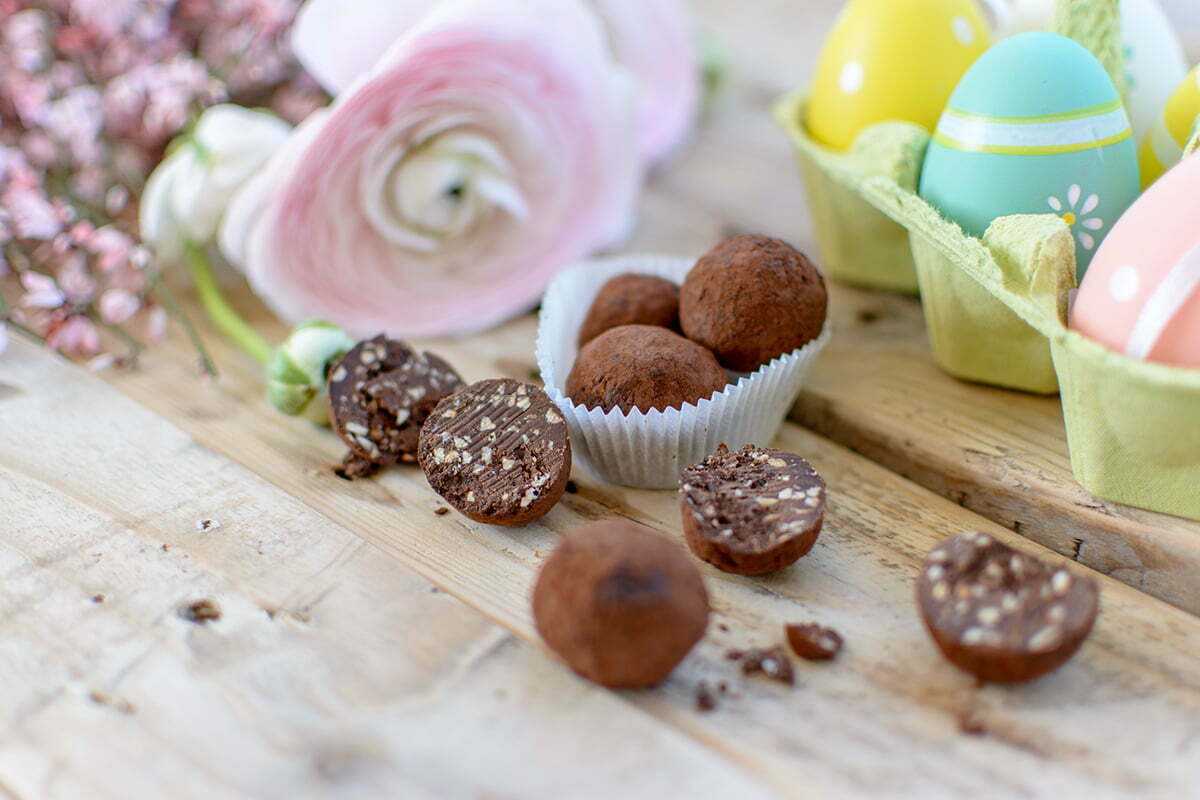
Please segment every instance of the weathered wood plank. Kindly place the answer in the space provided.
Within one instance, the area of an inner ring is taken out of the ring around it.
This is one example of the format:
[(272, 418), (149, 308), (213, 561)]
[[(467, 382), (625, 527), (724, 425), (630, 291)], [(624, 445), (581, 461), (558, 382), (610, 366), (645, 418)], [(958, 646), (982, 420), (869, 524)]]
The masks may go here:
[[(940, 660), (919, 624), (911, 596), (918, 561), (940, 536), (973, 527), (1020, 545), (1022, 538), (828, 441), (789, 424), (778, 444), (808, 456), (830, 483), (831, 505), (825, 531), (812, 555), (801, 566), (761, 581), (737, 578), (704, 568), (720, 623), (663, 690), (629, 696), (631, 701), (780, 787), (800, 785), (833, 794), (1076, 793), (1171, 794), (1198, 778), (1200, 683), (1194, 679), (1194, 652), (1200, 645), (1200, 620), (1106, 578), (1102, 621), (1079, 657), (1063, 671), (1028, 687), (982, 689)], [(376, 545), (530, 642), (537, 642), (529, 617), (527, 591), (534, 574), (561, 534), (595, 517), (614, 515), (636, 519), (681, 539), (674, 493), (624, 490), (577, 473), (578, 490), (538, 524), (516, 531), (479, 526), (456, 516), (434, 517), (438, 501), (416, 469), (395, 469), (372, 481), (346, 484), (328, 472), (342, 450), (334, 435), (272, 414), (259, 396), (261, 383), (247, 363), (218, 344), (218, 357), (231, 369), (214, 388), (198, 392), (179, 353), (160, 352), (140, 373), (114, 376), (114, 384), (205, 442)], [(791, 693), (750, 682), (714, 716), (699, 716), (689, 709), (698, 680), (738, 680), (721, 656), (725, 648), (778, 641), (783, 622), (818, 619), (839, 627), (850, 641), (848, 655), (835, 667), (802, 669), (803, 688)], [(438, 348), (470, 378), (527, 371), (534, 324), (527, 317), (477, 340), (441, 343)], [(965, 738), (957, 731), (956, 716), (967, 709), (980, 715), (991, 735)]]
[[(0, 365), (0, 664), (6, 683), (0, 698), (0, 789), (14, 798), (180, 798), (664, 796), (673, 793), (766, 796), (757, 783), (712, 751), (590, 685), (371, 546), (76, 368), (18, 340)], [(179, 610), (203, 598), (219, 605), (220, 619), (201, 625), (183, 619)], [(219, 522), (201, 531), (202, 518)]]
[(832, 296), (837, 332), (792, 413), (798, 421), (954, 501), (1086, 565), (1194, 613), (1200, 613), (1200, 523), (1123, 506), (1096, 498), (1077, 484), (1071, 471), (1060, 401), (960, 382), (940, 371), (932, 359), (917, 301), (835, 286)]

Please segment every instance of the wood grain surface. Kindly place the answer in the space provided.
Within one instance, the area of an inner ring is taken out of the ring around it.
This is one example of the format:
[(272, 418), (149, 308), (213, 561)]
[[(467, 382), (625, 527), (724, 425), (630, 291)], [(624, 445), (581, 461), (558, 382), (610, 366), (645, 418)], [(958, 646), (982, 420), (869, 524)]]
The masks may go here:
[[(715, 609), (708, 636), (661, 689), (608, 693), (575, 677), (541, 646), (531, 624), (528, 595), (537, 570), (565, 531), (609, 515), (640, 521), (681, 542), (675, 494), (619, 489), (577, 470), (573, 492), (545, 519), (523, 530), (496, 529), (449, 514), (415, 468), (394, 468), (372, 480), (349, 483), (331, 473), (343, 450), (334, 434), (270, 410), (258, 368), (199, 323), (222, 372), (216, 382), (199, 383), (194, 355), (178, 331), (134, 370), (93, 376), (19, 340), (0, 362), (0, 663), (9, 683), (0, 697), (0, 795), (19, 798), (596, 797), (1188, 797), (1200, 786), (1200, 619), (1148, 594), (1196, 612), (1197, 530), (1180, 521), (1098, 504), (1070, 481), (1055, 402), (970, 386), (942, 376), (929, 359), (918, 308), (911, 300), (839, 288), (832, 294), (838, 329), (795, 412), (812, 430), (788, 423), (776, 444), (809, 457), (830, 485), (827, 525), (811, 555), (795, 567), (764, 579), (738, 578), (701, 566)], [(765, 112), (775, 96), (803, 82), (839, 2), (829, 0), (696, 1), (700, 17), (726, 44), (731, 83), (688, 148), (653, 174), (630, 249), (696, 255), (729, 233), (758, 230), (811, 246), (803, 193), (785, 141)], [(966, 529), (979, 529), (1029, 552), (1096, 574), (1102, 586), (1102, 615), (1092, 636), (1066, 668), (1027, 686), (981, 687), (940, 658), (917, 618), (912, 589), (920, 561), (939, 538)], [(780, 643), (785, 622), (832, 624), (846, 636), (847, 649), (833, 665), (798, 664), (796, 689), (741, 676), (725, 650)], [(534, 318), (529, 315), (474, 339), (428, 343), (472, 379), (501, 375), (533, 380)], [(287, 330), (228, 275), (233, 300), (265, 335), (278, 341)], [(699, 683), (730, 685), (711, 714), (694, 707)], [(185, 610), (201, 599), (220, 607), (220, 619), (193, 623)]]

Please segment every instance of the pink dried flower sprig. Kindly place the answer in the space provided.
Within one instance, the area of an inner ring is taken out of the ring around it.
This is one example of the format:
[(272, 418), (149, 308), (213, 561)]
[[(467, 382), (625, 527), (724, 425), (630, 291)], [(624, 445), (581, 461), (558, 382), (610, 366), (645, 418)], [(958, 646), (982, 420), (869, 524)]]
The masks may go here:
[[(133, 361), (143, 344), (164, 336), (170, 299), (158, 278), (159, 267), (137, 237), (134, 209), (148, 173), (161, 158), (166, 144), (202, 110), (233, 96), (264, 105), (279, 96), (293, 122), (323, 102), (292, 58), (287, 35), (301, 0), (0, 0), (0, 351), (16, 328), (67, 354), (90, 358), (93, 368)], [(212, 364), (202, 355), (207, 372)]]

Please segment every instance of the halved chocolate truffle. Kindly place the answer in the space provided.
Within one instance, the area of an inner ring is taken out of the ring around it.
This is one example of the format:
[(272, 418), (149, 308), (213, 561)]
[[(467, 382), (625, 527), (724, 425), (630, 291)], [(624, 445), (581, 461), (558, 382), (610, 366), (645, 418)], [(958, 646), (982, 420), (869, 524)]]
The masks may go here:
[(687, 543), (696, 556), (726, 572), (744, 575), (762, 575), (787, 567), (811, 550), (823, 525), (825, 506), (825, 483), (806, 461), (798, 455), (778, 450), (747, 446), (738, 451), (730, 451), (722, 444), (712, 456), (682, 472), (680, 486), (683, 525)]
[(580, 330), (579, 343), (581, 347), (607, 330), (624, 325), (635, 324), (658, 326), (677, 331), (679, 327), (679, 286), (668, 280), (653, 276), (633, 274), (624, 274), (615, 277), (606, 282), (597, 295)]
[(414, 351), (408, 344), (381, 335), (357, 344), (330, 371), (328, 389), (331, 425), (351, 450), (342, 468), (344, 476), (352, 478), (368, 476), (374, 467), (398, 463), (416, 463), (420, 428), (440, 400), (465, 386), (457, 371), (436, 355)]
[(1018, 682), (1034, 679), (1060, 667), (1076, 652), (1090, 632), (1099, 610), (1099, 588), (1093, 579), (1047, 563), (1008, 546), (983, 533), (969, 532), (943, 540), (927, 555), (918, 584), (918, 602), (922, 618), (940, 650), (954, 664), (982, 680), (993, 682)]
[(533, 593), (533, 612), (537, 629), (549, 647), (580, 675), (611, 688), (646, 688), (662, 683), (705, 633), (709, 614), (709, 600), (699, 571), (681, 548), (653, 530), (622, 520), (608, 519), (594, 522), (570, 534), (543, 565)]
[(571, 470), (572, 461), (568, 427), (562, 414), (541, 388), (509, 379), (491, 379), (476, 383), (445, 399), (433, 410), (420, 433), (419, 462), (432, 488), (463, 515), (483, 523), (506, 526), (522, 526), (547, 514), (563, 495)]
[(685, 403), (695, 403), (723, 390), (727, 384), (727, 374), (710, 351), (664, 328), (644, 325), (627, 325), (608, 330), (583, 347), (568, 377), (566, 391), (571, 400), (588, 408), (598, 407), (606, 412), (616, 407), (627, 413), (636, 407), (645, 413), (653, 409), (681, 408)]
[(734, 371), (749, 372), (818, 338), (825, 324), (828, 300), (824, 278), (804, 254), (782, 241), (759, 235), (741, 235), (725, 241), (701, 258), (685, 279), (680, 298), (681, 329), (688, 338), (710, 349), (724, 366)]

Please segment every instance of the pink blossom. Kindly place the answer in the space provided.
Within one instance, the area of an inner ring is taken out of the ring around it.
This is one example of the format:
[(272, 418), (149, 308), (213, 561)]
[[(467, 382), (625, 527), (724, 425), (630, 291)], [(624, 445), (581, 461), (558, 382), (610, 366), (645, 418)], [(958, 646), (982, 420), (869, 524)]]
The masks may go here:
[(13, 229), (19, 237), (35, 239), (52, 239), (62, 228), (62, 223), (54, 207), (40, 188), (13, 179), (0, 197), (0, 202), (11, 217)]
[(126, 322), (136, 314), (140, 307), (140, 301), (137, 296), (130, 292), (122, 289), (109, 289), (101, 295), (98, 305), (102, 319), (111, 324), (120, 324)]
[(52, 309), (60, 307), (66, 302), (66, 295), (58, 286), (54, 279), (49, 276), (30, 271), (21, 272), (21, 282), (26, 292), (21, 299), (21, 304), (26, 307), (35, 308)]
[(56, 274), (57, 282), (69, 303), (74, 304), (83, 304), (89, 302), (96, 291), (97, 285), (85, 268), (86, 259), (83, 253), (74, 252), (68, 258), (64, 259)]
[(52, 326), (46, 338), (47, 345), (65, 354), (87, 356), (96, 354), (100, 348), (100, 339), (99, 332), (93, 322), (84, 316), (73, 315)]
[[(699, 97), (700, 73), (693, 24), (685, 0), (585, 0), (604, 27), (605, 37), (616, 60), (631, 72), (637, 82), (638, 146), (647, 163), (659, 160), (675, 148), (692, 127)], [(392, 45), (437, 6), (438, 0), (308, 0), (299, 14), (293, 35), (294, 48), (303, 65), (333, 94), (341, 93), (374, 67)], [(499, 3), (511, 16), (529, 13), (523, 2)]]
[(228, 212), (220, 237), (224, 252), (243, 267), (257, 293), (288, 320), (324, 317), (355, 335), (384, 330), (395, 336), (439, 335), (483, 329), (531, 307), (555, 272), (600, 246), (630, 219), (641, 169), (635, 148), (631, 98), (624, 74), (613, 65), (595, 17), (577, 0), (523, 0), (521, 15), (489, 0), (448, 0), (426, 15), (353, 90), (301, 125), (265, 171), (240, 190)]
[(129, 235), (112, 226), (106, 226), (99, 229), (92, 235), (88, 247), (89, 251), (98, 256), (97, 267), (101, 272), (111, 272), (122, 264), (129, 261), (134, 243)]
[(103, 353), (94, 357), (88, 361), (87, 366), (90, 371), (97, 372), (103, 371), (109, 369), (118, 363), (118, 359), (112, 353)]
[(7, 349), (9, 342), (9, 337), (7, 325), (4, 321), (0, 320), (0, 355)]

